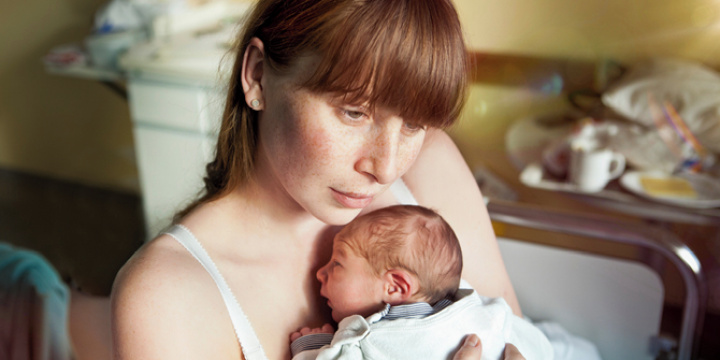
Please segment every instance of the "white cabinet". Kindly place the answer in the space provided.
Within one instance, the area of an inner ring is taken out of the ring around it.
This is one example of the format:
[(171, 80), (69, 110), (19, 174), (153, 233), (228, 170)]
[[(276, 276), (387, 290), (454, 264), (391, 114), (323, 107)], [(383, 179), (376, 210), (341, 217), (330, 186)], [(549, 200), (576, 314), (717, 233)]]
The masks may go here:
[(160, 18), (155, 28), (169, 31), (162, 39), (158, 38), (134, 46), (119, 58), (119, 66), (127, 73), (129, 101), (134, 132), (136, 153), (148, 238), (153, 238), (170, 223), (173, 215), (197, 197), (202, 188), (205, 165), (214, 157), (214, 148), (225, 99), (225, 91), (220, 84), (226, 83), (231, 73), (234, 56), (227, 44), (235, 42), (240, 23), (227, 23), (230, 18), (240, 18), (249, 10), (250, 2), (222, 1), (213, 2), (189, 12)]
[(138, 78), (130, 77), (128, 86), (131, 113), (147, 234), (148, 239), (155, 237), (159, 232), (169, 225), (174, 214), (194, 199), (202, 189), (205, 166), (213, 157), (215, 143), (224, 101), (222, 91), (211, 87), (195, 84), (186, 84), (156, 79)]
[(234, 58), (224, 44), (236, 37), (234, 27), (229, 26), (214, 33), (180, 34), (165, 41), (151, 41), (134, 46), (120, 58), (119, 63), (127, 75), (129, 100), (135, 140), (135, 146), (148, 239), (154, 237), (171, 222), (172, 216), (195, 198), (202, 189), (205, 166), (214, 156), (214, 146), (225, 100), (225, 91), (221, 85), (227, 82)]

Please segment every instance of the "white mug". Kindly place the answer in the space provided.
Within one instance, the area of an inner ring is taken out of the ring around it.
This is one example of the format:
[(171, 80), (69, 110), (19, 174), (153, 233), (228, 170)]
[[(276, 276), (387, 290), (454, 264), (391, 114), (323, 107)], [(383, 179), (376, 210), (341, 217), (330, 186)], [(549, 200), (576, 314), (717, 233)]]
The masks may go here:
[(571, 152), (570, 157), (569, 176), (570, 182), (576, 185), (579, 190), (586, 192), (596, 192), (601, 190), (606, 186), (608, 182), (620, 176), (623, 172), (625, 168), (625, 159), (623, 155), (615, 152), (609, 148), (601, 147), (597, 141), (593, 139), (580, 138), (571, 142), (570, 147)]

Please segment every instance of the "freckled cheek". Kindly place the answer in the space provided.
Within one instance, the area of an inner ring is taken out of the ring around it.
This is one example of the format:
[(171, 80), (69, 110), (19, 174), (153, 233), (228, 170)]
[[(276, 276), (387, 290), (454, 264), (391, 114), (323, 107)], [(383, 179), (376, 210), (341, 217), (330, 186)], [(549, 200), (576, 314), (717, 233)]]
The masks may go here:
[(422, 147), (424, 137), (419, 137), (419, 139), (412, 139), (409, 141), (403, 143), (399, 146), (397, 158), (397, 164), (398, 172), (401, 176), (403, 174), (410, 168), (417, 158), (419, 154)]
[(299, 162), (304, 162), (306, 165), (306, 169), (316, 173), (321, 171), (332, 164), (333, 160), (332, 155), (338, 151), (335, 150), (330, 138), (321, 131), (310, 132), (310, 135), (303, 139), (301, 145)]
[(305, 111), (296, 116), (294, 133), (289, 139), (293, 144), (288, 147), (289, 156), (292, 158), (295, 166), (301, 165), (305, 171), (317, 172), (318, 168), (326, 165), (329, 160), (329, 155), (334, 152), (330, 135), (327, 129), (323, 128), (320, 118), (321, 115), (313, 111)]
[(311, 132), (304, 145), (307, 155), (315, 161), (318, 166), (325, 167), (334, 166), (343, 162), (342, 157), (349, 156), (357, 152), (359, 138), (356, 134), (352, 134), (346, 130), (341, 128), (332, 128), (318, 127)]

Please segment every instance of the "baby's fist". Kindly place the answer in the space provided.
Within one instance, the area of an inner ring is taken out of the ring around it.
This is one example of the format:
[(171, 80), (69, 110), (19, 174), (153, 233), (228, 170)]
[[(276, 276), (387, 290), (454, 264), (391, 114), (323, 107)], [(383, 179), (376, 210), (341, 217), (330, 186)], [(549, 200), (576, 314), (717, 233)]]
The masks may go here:
[(328, 333), (332, 334), (334, 331), (333, 327), (329, 324), (325, 323), (322, 327), (318, 328), (313, 328), (305, 327), (297, 331), (290, 334), (290, 342), (294, 341), (302, 336), (319, 333)]

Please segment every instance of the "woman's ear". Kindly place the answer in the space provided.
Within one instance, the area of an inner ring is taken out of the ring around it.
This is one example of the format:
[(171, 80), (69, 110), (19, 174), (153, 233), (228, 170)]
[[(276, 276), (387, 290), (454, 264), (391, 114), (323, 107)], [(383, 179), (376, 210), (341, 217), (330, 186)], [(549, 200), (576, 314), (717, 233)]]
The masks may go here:
[(407, 271), (402, 269), (392, 269), (385, 272), (383, 280), (385, 281), (384, 292), (384, 302), (393, 306), (406, 303), (418, 290), (419, 285), (416, 277), (411, 274)]
[(258, 111), (264, 109), (264, 103), (262, 82), (264, 66), (264, 45), (262, 41), (256, 37), (252, 37), (243, 55), (243, 59), (242, 68), (240, 76), (246, 102), (253, 110)]

